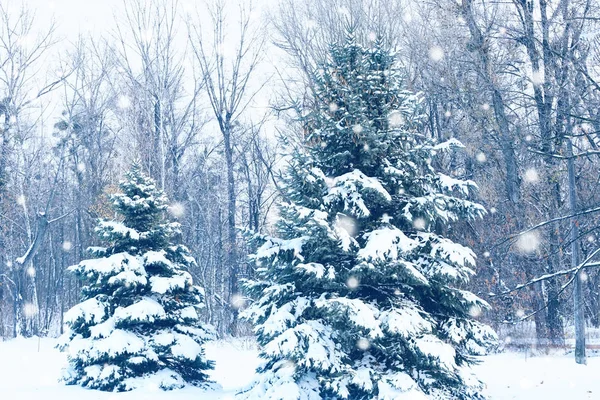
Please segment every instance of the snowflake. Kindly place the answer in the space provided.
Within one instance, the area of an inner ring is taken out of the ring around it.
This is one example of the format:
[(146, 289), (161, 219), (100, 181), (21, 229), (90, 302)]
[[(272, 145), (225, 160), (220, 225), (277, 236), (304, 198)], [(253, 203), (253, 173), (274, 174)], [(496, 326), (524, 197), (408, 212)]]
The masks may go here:
[(485, 251), (483, 254), (483, 255), (485, 258), (489, 258), (491, 254), (490, 253), (489, 251)]
[(592, 241), (593, 243), (596, 239), (594, 235), (589, 235), (587, 238), (588, 242), (592, 243)]
[(36, 271), (34, 267), (30, 266), (26, 271), (27, 275), (31, 277), (35, 277), (36, 273)]
[(451, 110), (450, 112), (449, 110), (444, 113), (444, 114), (446, 118), (448, 118), (452, 116)]
[(484, 111), (486, 111), (490, 110), (490, 106), (489, 103), (484, 103), (481, 105), (481, 109)]
[(352, 218), (348, 216), (341, 214), (339, 214), (336, 220), (335, 225), (336, 228), (341, 229), (347, 232), (350, 236), (354, 237), (356, 234), (357, 230), (357, 226), (356, 221)]
[(532, 135), (527, 135), (525, 138), (526, 141), (528, 142), (532, 140), (533, 139)]
[(354, 133), (358, 135), (359, 134), (363, 131), (363, 129), (362, 125), (358, 124), (355, 124), (352, 129)]
[(518, 309), (516, 312), (516, 316), (520, 318), (524, 317), (525, 315), (525, 311), (522, 309)]
[(179, 218), (181, 218), (185, 213), (185, 208), (183, 204), (178, 202), (177, 203), (173, 203), (168, 209), (169, 213), (171, 213), (174, 217)]
[(365, 351), (369, 349), (370, 347), (370, 342), (366, 338), (362, 338), (357, 341), (357, 347), (361, 350)]
[(333, 102), (329, 104), (329, 108), (330, 112), (336, 112), (339, 108), (339, 106), (334, 102)]
[(504, 27), (500, 27), (498, 30), (498, 31), (501, 35), (505, 35), (507, 33), (507, 29)]
[(21, 206), (25, 206), (26, 202), (26, 197), (24, 195), (20, 195), (17, 199), (17, 204)]
[(480, 152), (476, 154), (476, 160), (481, 163), (483, 163), (487, 161), (487, 158), (485, 154), (486, 153)]
[(588, 280), (588, 275), (585, 271), (581, 271), (580, 274), (580, 279), (583, 283), (584, 282)]
[(85, 172), (86, 168), (84, 163), (78, 163), (77, 166), (77, 170), (80, 172)]
[(482, 308), (476, 305), (474, 305), (469, 308), (469, 315), (474, 318), (478, 318), (482, 313)]
[(532, 70), (531, 78), (530, 78), (533, 84), (537, 86), (543, 84), (544, 82), (544, 74), (542, 70), (534, 70), (533, 72)]
[(121, 95), (118, 100), (118, 102), (117, 104), (120, 109), (127, 109), (131, 107), (131, 101), (129, 97), (124, 95)]
[(444, 57), (444, 50), (439, 46), (434, 46), (429, 49), (429, 58), (433, 61), (437, 62), (441, 61)]
[(517, 248), (522, 252), (527, 254), (535, 252), (539, 249), (540, 243), (539, 235), (535, 232), (528, 232), (519, 236), (517, 243)]
[(422, 218), (416, 218), (413, 222), (413, 227), (418, 230), (424, 230), (426, 226), (426, 221)]
[(346, 284), (348, 288), (353, 290), (357, 288), (359, 286), (359, 282), (357, 278), (355, 277), (351, 277), (347, 280)]
[(390, 125), (390, 126), (395, 127), (401, 126), (403, 123), (403, 117), (400, 111), (392, 111), (388, 116), (388, 121)]
[(490, 211), (491, 214), (495, 214), (497, 211), (498, 210), (494, 207), (492, 207), (491, 206)]
[(375, 41), (377, 40), (377, 35), (374, 31), (370, 32), (368, 36), (369, 40), (374, 42)]
[(246, 303), (246, 299), (245, 298), (242, 294), (237, 293), (233, 295), (231, 299), (231, 303), (232, 307), (236, 309), (240, 309), (244, 307)]
[(538, 173), (536, 169), (531, 167), (526, 170), (524, 176), (525, 181), (529, 183), (535, 183), (539, 181), (539, 177)]
[(26, 303), (23, 308), (23, 312), (26, 317), (32, 317), (38, 313), (38, 308), (35, 304), (31, 303)]

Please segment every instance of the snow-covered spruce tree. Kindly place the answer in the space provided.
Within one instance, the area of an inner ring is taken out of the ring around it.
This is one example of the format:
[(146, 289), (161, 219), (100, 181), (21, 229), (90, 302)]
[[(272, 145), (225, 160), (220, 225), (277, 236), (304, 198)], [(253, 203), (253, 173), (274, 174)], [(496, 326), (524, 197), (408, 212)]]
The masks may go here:
[(476, 184), (445, 175), (432, 166), (436, 154), (462, 147), (456, 140), (435, 144), (420, 131), (419, 97), (401, 89), (402, 81), (391, 54), (379, 40), (367, 47), (360, 46), (350, 32), (343, 44), (332, 46), (328, 63), (315, 76), (315, 109), (299, 118), (305, 128), (302, 142), (293, 149), (284, 184), (277, 237), (255, 236), (256, 277), (244, 283), (252, 302), (242, 315), (254, 325), (265, 363), (259, 368), (256, 383), (240, 396), (252, 400), (383, 399), (481, 399), (481, 385), (468, 368), (475, 355), (496, 339), (494, 331), (473, 319), (474, 312), (488, 305), (470, 292), (462, 289), (474, 271), (475, 253), (442, 235), (450, 223), (483, 216), (484, 208), (466, 199)]
[(186, 384), (201, 386), (207, 382), (207, 370), (212, 369), (212, 362), (205, 360), (202, 344), (212, 336), (212, 329), (199, 321), (198, 309), (203, 305), (203, 291), (193, 284), (191, 275), (185, 270), (196, 264), (185, 246), (172, 244), (173, 236), (179, 233), (179, 224), (165, 220), (164, 215), (167, 208), (167, 199), (163, 192), (157, 189), (153, 180), (143, 174), (139, 166), (134, 165), (120, 184), (122, 192), (111, 196), (114, 208), (123, 221), (101, 221), (95, 230), (108, 247), (89, 249), (97, 258), (85, 260), (69, 269), (86, 282), (83, 291), (84, 301), (67, 312), (65, 316), (70, 367), (65, 371), (64, 382), (107, 391), (127, 391), (147, 383), (154, 384), (166, 390), (182, 387)]

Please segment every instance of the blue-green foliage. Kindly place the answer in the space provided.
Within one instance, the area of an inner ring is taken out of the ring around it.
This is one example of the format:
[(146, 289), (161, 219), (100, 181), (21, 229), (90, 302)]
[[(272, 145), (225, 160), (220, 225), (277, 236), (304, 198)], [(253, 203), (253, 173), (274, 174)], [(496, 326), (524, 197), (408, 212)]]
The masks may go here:
[(212, 336), (212, 329), (200, 322), (198, 312), (203, 305), (203, 290), (193, 284), (189, 269), (196, 265), (185, 246), (173, 243), (174, 236), (179, 234), (179, 224), (165, 220), (168, 201), (164, 193), (156, 188), (154, 181), (143, 174), (139, 166), (134, 165), (120, 186), (122, 192), (111, 196), (114, 208), (123, 221), (100, 221), (96, 231), (107, 247), (90, 249), (97, 258), (85, 260), (69, 269), (85, 282), (83, 289), (83, 301), (65, 314), (70, 367), (65, 373), (64, 382), (107, 391), (125, 391), (151, 383), (165, 389), (173, 389), (189, 384), (200, 386), (207, 382), (207, 371), (212, 368), (212, 362), (205, 360), (202, 344)]
[(432, 164), (435, 154), (463, 147), (456, 139), (437, 144), (423, 134), (419, 96), (402, 89), (402, 76), (382, 39), (363, 47), (350, 32), (342, 44), (332, 46), (328, 62), (314, 75), (315, 97), (311, 110), (301, 110), (302, 142), (293, 149), (283, 184), (283, 195), (276, 237), (254, 236), (256, 276), (244, 284), (253, 301), (242, 315), (254, 325), (265, 362), (254, 385), (240, 396), (249, 399), (273, 400), (364, 399), (480, 399), (481, 384), (468, 369), (473, 354), (482, 352), (495, 338), (493, 331), (472, 317), (488, 305), (472, 293), (461, 289), (473, 273), (474, 252), (444, 237), (445, 226), (454, 221), (482, 217), (484, 208), (467, 199), (476, 184), (440, 173)]

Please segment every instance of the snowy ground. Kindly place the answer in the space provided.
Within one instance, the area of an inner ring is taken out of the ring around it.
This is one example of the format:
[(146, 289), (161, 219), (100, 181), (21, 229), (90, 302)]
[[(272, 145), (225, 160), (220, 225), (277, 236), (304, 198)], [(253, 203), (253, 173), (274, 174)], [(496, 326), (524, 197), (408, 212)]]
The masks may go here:
[[(131, 400), (135, 399), (154, 400), (231, 400), (236, 391), (251, 382), (254, 369), (258, 362), (251, 341), (241, 340), (211, 343), (207, 347), (207, 356), (217, 361), (212, 377), (223, 389), (207, 391), (191, 388), (170, 392), (164, 392), (151, 388), (140, 391), (115, 394), (88, 390), (77, 387), (64, 386), (56, 381), (65, 362), (65, 355), (53, 349), (55, 341), (51, 339), (20, 339), (0, 343), (0, 399), (5, 400)], [(579, 400), (600, 398), (600, 358), (590, 358), (587, 366), (575, 365), (572, 356), (561, 355), (528, 357), (521, 353), (506, 353), (484, 357), (482, 364), (476, 367), (481, 379), (485, 380), (491, 400), (507, 400), (511, 399), (528, 400)]]

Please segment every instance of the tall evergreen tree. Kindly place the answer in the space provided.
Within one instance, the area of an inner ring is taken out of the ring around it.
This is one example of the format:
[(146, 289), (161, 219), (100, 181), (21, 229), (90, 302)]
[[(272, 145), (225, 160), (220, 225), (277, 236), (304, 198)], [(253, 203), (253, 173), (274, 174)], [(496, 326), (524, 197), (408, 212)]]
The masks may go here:
[(294, 148), (284, 181), (284, 201), (281, 205), (276, 237), (255, 236), (256, 278), (245, 282), (246, 291), (254, 300), (242, 316), (254, 324), (264, 363), (259, 369), (257, 381), (242, 397), (252, 400), (385, 399), (481, 399), (481, 384), (470, 372), (471, 357), (496, 339), (493, 331), (473, 318), (474, 313), (488, 305), (472, 293), (461, 289), (474, 273), (475, 255), (471, 250), (443, 236), (449, 224), (483, 216), (484, 207), (465, 199), (475, 187), (474, 182), (457, 179), (437, 171), (433, 163), (436, 154), (463, 147), (456, 139), (436, 144), (423, 134), (418, 95), (402, 90), (401, 72), (394, 67), (394, 56), (379, 39), (367, 47), (359, 45), (350, 31), (344, 43), (332, 46), (328, 63), (316, 73), (314, 109), (300, 118), (305, 131), (300, 144)]
[(207, 370), (212, 369), (212, 362), (205, 360), (202, 344), (212, 336), (212, 329), (200, 322), (198, 311), (203, 305), (203, 289), (193, 285), (192, 278), (187, 270), (196, 264), (184, 245), (173, 244), (174, 236), (179, 233), (179, 224), (165, 220), (168, 199), (161, 190), (157, 189), (153, 180), (143, 174), (138, 165), (134, 165), (120, 185), (122, 192), (112, 196), (113, 208), (122, 217), (120, 221), (101, 221), (95, 230), (108, 247), (89, 249), (97, 258), (85, 260), (69, 269), (86, 282), (83, 288), (83, 302), (73, 307), (66, 315), (70, 368), (65, 371), (66, 384), (78, 384), (90, 388), (111, 391), (127, 391), (149, 382), (158, 385), (165, 390), (182, 387), (187, 383), (198, 386), (207, 383)]

